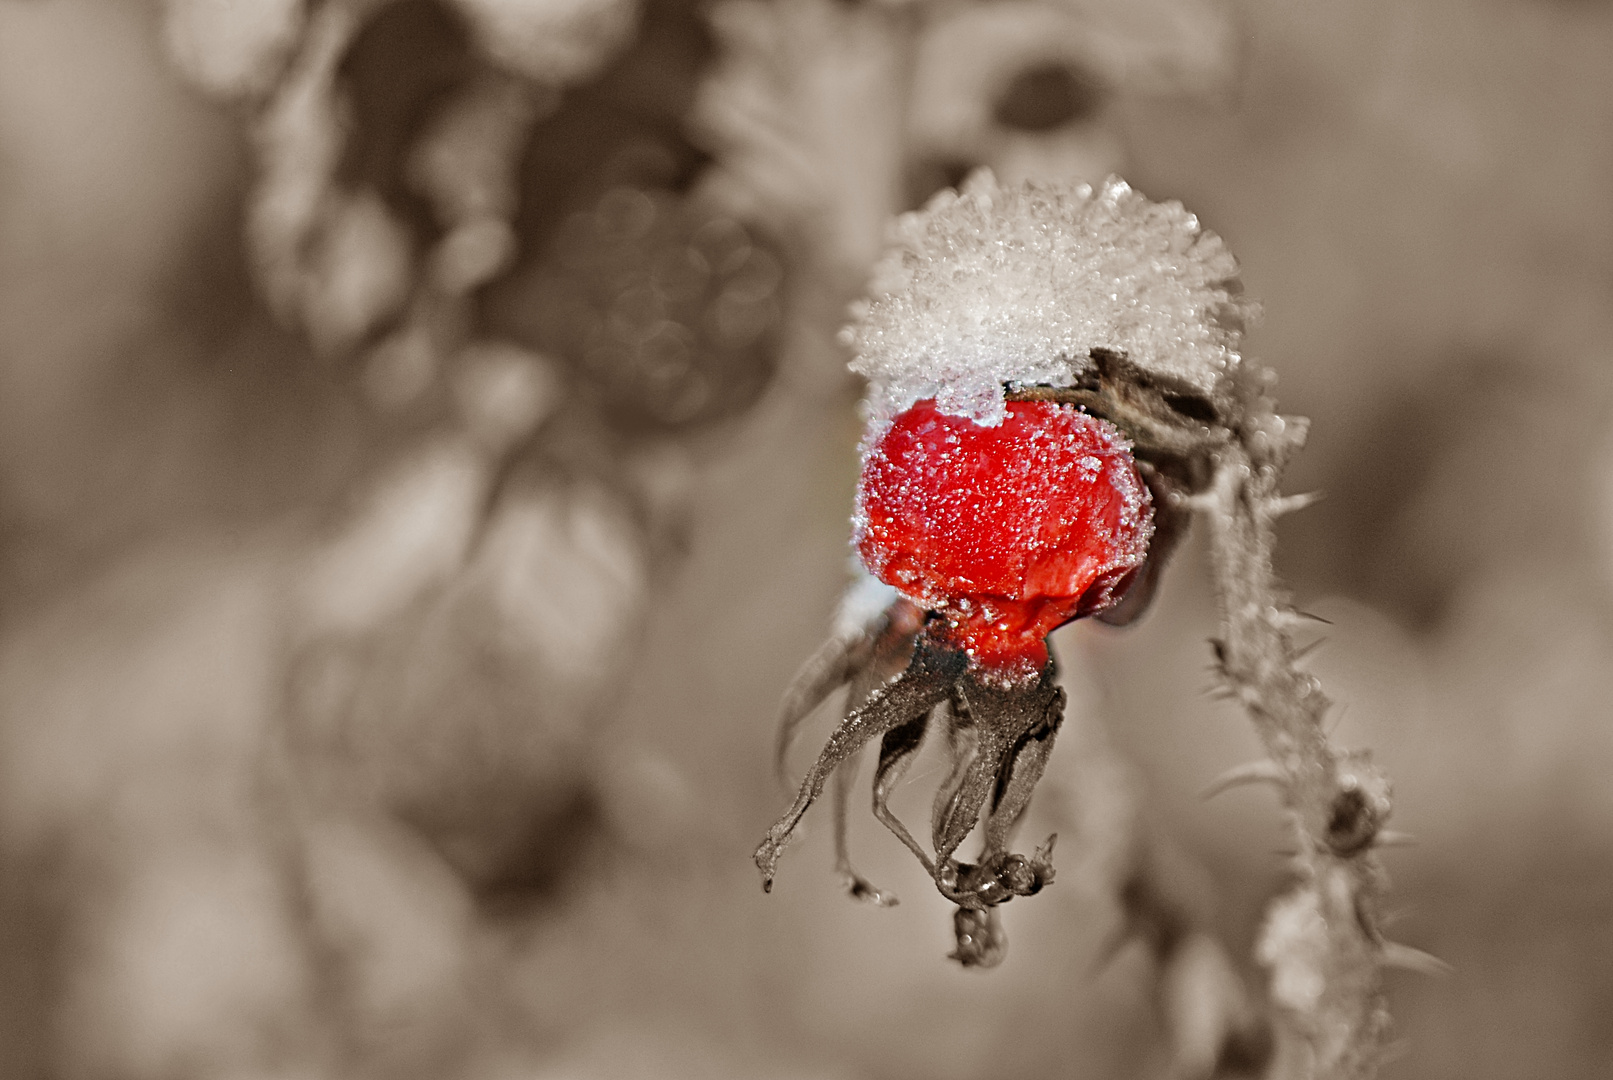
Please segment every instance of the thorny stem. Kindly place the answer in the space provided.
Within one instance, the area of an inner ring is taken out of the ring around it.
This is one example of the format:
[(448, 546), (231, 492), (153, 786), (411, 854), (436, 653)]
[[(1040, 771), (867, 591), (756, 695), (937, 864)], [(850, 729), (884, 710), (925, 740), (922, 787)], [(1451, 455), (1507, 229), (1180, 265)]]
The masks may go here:
[(1208, 490), (1187, 500), (1207, 521), (1220, 613), (1220, 636), (1214, 643), (1225, 691), (1244, 705), (1282, 779), (1283, 798), (1298, 839), (1293, 890), (1273, 903), (1256, 950), (1269, 970), (1280, 1044), (1272, 1075), (1317, 1080), (1367, 1080), (1376, 1075), (1388, 1017), (1380, 978), (1385, 945), (1378, 928), (1378, 910), (1385, 879), (1372, 847), (1390, 807), (1388, 781), (1359, 753), (1345, 753), (1330, 743), (1323, 723), (1330, 705), (1316, 678), (1295, 666), (1299, 656), (1288, 629), (1303, 617), (1290, 609), (1271, 569), (1275, 519), (1296, 505), (1277, 494), (1283, 467), (1305, 439), (1305, 421), (1277, 416), (1258, 387), (1249, 393), (1237, 438), (1216, 452), (1214, 479)]

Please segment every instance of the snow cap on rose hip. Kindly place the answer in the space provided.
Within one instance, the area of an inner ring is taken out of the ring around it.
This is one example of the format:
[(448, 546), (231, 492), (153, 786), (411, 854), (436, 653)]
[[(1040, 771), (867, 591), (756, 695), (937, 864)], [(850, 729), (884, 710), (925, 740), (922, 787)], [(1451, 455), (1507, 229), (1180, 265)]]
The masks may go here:
[(1154, 203), (1114, 176), (1098, 187), (1028, 184), (1004, 190), (987, 170), (979, 170), (957, 190), (940, 192), (928, 205), (897, 220), (890, 248), (874, 271), (870, 300), (859, 304), (843, 337), (856, 353), (851, 367), (868, 379), (870, 438), (914, 402), (933, 397), (939, 410), (992, 426), (1005, 416), (1004, 384), (1072, 386), (1086, 374), (1094, 347), (1121, 353), (1137, 368), (1217, 402), (1224, 400), (1239, 363), (1242, 330), (1258, 309), (1241, 295), (1237, 262), (1217, 235), (1208, 231), (1178, 202)]

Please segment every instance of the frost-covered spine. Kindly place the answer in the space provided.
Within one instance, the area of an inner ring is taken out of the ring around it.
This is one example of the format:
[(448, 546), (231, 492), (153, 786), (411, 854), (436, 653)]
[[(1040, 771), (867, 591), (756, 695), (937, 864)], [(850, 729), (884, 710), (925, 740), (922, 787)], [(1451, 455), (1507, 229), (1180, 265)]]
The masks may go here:
[(1259, 386), (1249, 387), (1240, 430), (1217, 452), (1213, 485), (1190, 500), (1208, 527), (1221, 624), (1214, 646), (1226, 695), (1241, 701), (1254, 723), (1271, 761), (1239, 769), (1230, 779), (1267, 779), (1278, 783), (1297, 839), (1292, 890), (1272, 903), (1257, 946), (1257, 956), (1270, 973), (1270, 991), (1280, 1043), (1271, 1076), (1329, 1080), (1362, 1080), (1376, 1075), (1388, 1020), (1380, 973), (1390, 948), (1381, 937), (1377, 920), (1384, 875), (1373, 851), (1390, 808), (1389, 784), (1362, 753), (1345, 753), (1329, 742), (1324, 721), (1331, 705), (1314, 676), (1300, 669), (1291, 629), (1306, 618), (1291, 609), (1271, 570), (1275, 520), (1305, 501), (1279, 495), (1279, 480), (1289, 458), (1305, 441), (1305, 421), (1277, 416)]

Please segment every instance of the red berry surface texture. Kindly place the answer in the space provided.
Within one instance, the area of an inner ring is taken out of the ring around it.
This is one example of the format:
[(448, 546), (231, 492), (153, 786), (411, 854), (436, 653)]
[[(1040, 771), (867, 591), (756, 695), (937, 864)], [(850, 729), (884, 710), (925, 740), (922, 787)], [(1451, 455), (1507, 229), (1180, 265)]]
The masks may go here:
[(1044, 636), (1066, 621), (1104, 609), (1117, 601), (1146, 557), (1153, 524), (1150, 497), (1123, 436), (1113, 425), (1070, 406), (1041, 402), (1012, 402), (1000, 424), (988, 426), (940, 411), (932, 398), (903, 410), (867, 450), (857, 494), (856, 547), (870, 572), (920, 605), (941, 613), (949, 624), (942, 635), (967, 651), (974, 666), (1005, 681), (1035, 678), (1048, 661)]

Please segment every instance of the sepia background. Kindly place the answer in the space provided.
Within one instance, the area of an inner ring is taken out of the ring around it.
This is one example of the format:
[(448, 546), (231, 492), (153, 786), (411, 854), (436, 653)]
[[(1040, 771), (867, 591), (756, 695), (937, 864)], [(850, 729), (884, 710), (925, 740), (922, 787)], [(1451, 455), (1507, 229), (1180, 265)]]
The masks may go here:
[[(0, 0), (0, 1076), (72, 1080), (1124, 1078), (1259, 1075), (1263, 970), (1250, 953), (1266, 902), (1284, 885), (1282, 819), (1269, 789), (1199, 794), (1259, 747), (1244, 716), (1206, 695), (1213, 600), (1196, 541), (1177, 555), (1151, 613), (1135, 628), (1073, 625), (1054, 636), (1072, 708), (1026, 832), (1059, 831), (1057, 885), (1005, 910), (1009, 959), (990, 973), (951, 964), (948, 905), (855, 799), (851, 839), (861, 870), (905, 902), (880, 910), (842, 895), (821, 807), (765, 897), (748, 855), (788, 796), (772, 773), (773, 713), (789, 676), (827, 632), (846, 581), (860, 396), (835, 338), (893, 215), (986, 164), (1004, 180), (1125, 178), (1152, 199), (1180, 199), (1235, 250), (1265, 314), (1247, 353), (1278, 371), (1281, 404), (1314, 424), (1287, 487), (1326, 496), (1282, 526), (1279, 568), (1327, 640), (1307, 661), (1339, 704), (1335, 739), (1372, 750), (1397, 784), (1394, 825), (1419, 843), (1387, 852), (1395, 937), (1450, 964), (1445, 976), (1390, 972), (1396, 1078), (1595, 1078), (1613, 1073), (1613, 5), (1577, 0), (1023, 0), (842, 3), (838, 0)], [(940, 763), (922, 759), (897, 805), (922, 808)]]

